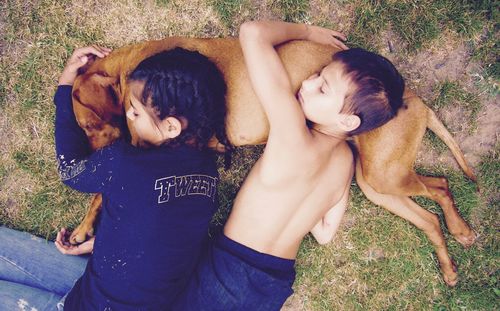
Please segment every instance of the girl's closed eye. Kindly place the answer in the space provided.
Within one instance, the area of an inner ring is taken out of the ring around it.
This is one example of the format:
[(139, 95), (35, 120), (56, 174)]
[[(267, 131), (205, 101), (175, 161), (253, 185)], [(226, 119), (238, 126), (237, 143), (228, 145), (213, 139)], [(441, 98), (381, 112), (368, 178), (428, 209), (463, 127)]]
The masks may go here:
[(132, 111), (133, 116), (136, 117), (140, 115), (138, 114), (136, 108), (132, 102), (131, 100), (130, 103), (130, 104)]

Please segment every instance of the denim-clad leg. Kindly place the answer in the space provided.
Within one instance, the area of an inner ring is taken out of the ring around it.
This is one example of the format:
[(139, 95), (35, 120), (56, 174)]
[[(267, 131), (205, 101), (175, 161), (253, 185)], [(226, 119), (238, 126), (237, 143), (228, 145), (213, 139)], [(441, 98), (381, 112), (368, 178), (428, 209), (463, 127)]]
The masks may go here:
[(56, 248), (54, 243), (24, 232), (17, 231), (0, 226), (0, 310), (56, 310), (56, 303), (69, 292), (75, 282), (84, 272), (88, 258), (88, 256), (74, 256), (61, 254)]
[(12, 282), (0, 280), (0, 311), (15, 311), (19, 310), (34, 311), (34, 310), (41, 311), (51, 311), (58, 310), (57, 307), (58, 302), (63, 298), (61, 296), (51, 292), (28, 286)]

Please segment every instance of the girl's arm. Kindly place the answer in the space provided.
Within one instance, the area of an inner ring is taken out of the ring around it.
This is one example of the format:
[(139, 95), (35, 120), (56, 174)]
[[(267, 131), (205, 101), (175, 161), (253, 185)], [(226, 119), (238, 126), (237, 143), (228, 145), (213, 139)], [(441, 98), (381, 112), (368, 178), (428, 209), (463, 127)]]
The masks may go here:
[(346, 38), (338, 32), (319, 27), (300, 24), (296, 24), (281, 22), (259, 21), (257, 22), (246, 22), (241, 26), (239, 37), (250, 78), (253, 88), (265, 111), (270, 123), (270, 130), (269, 139), (272, 140), (274, 136), (278, 136), (282, 139), (287, 137), (296, 142), (300, 136), (308, 132), (302, 110), (296, 99), (287, 73), (274, 47), (279, 44), (294, 39), (304, 39), (324, 44), (329, 44), (343, 48), (348, 48), (335, 37)]
[(109, 50), (96, 47), (88, 47), (75, 50), (70, 58), (59, 80), (59, 86), (54, 97), (56, 107), (55, 130), (55, 141), (59, 174), (64, 183), (78, 190), (85, 192), (100, 192), (106, 180), (110, 178), (110, 171), (108, 162), (113, 152), (112, 148), (103, 149), (94, 153), (90, 149), (87, 137), (76, 121), (72, 105), (72, 86), (79, 68), (87, 63), (89, 58), (93, 55), (100, 57), (105, 57), (109, 52)]
[(71, 92), (73, 88), (69, 85), (60, 85), (57, 90), (54, 99), (56, 107), (55, 128), (55, 141), (58, 170), (61, 180), (67, 185), (79, 191), (93, 193), (102, 192), (103, 188), (111, 178), (113, 159), (116, 152), (116, 147), (112, 145), (93, 152), (90, 148), (86, 134), (79, 126), (73, 113)]
[(74, 81), (76, 78), (78, 71), (78, 69), (89, 63), (90, 59), (96, 57), (103, 58), (108, 55), (111, 51), (111, 49), (94, 45), (87, 47), (79, 48), (75, 50), (68, 60), (66, 65), (59, 79), (59, 85), (73, 85)]

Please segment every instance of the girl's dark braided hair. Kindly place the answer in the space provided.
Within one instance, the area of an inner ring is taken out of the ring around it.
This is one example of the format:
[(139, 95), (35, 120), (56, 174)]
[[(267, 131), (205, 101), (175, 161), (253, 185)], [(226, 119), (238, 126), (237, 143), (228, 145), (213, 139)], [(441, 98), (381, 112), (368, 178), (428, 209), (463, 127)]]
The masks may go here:
[(139, 81), (144, 82), (144, 88), (141, 99), (142, 103), (151, 103), (161, 121), (170, 116), (187, 118), (188, 125), (176, 139), (167, 142), (171, 146), (175, 146), (187, 144), (193, 145), (200, 149), (206, 148), (209, 141), (214, 134), (221, 143), (232, 149), (225, 132), (225, 125), (226, 107), (225, 103), (226, 85), (222, 75), (214, 63), (205, 56), (195, 51), (191, 51), (180, 48), (176, 48), (168, 51), (161, 52), (145, 59), (128, 76), (128, 81)]

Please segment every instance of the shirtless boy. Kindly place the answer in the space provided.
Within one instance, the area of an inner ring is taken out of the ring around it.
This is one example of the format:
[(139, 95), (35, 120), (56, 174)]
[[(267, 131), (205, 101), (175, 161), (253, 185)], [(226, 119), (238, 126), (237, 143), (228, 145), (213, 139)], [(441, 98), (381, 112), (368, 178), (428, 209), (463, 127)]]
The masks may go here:
[[(352, 153), (345, 138), (379, 127), (393, 117), (402, 103), (404, 81), (392, 64), (381, 56), (359, 49), (349, 50), (339, 39), (346, 39), (341, 33), (319, 27), (279, 22), (246, 22), (241, 27), (239, 36), (252, 85), (263, 106), (270, 123), (270, 133), (264, 153), (251, 170), (235, 200), (233, 209), (223, 231), (205, 251), (189, 284), (175, 305), (174, 310), (279, 310), (286, 299), (293, 292), (291, 287), (295, 279), (294, 262), (302, 239), (310, 231), (321, 244), (329, 242), (335, 234), (347, 205), (349, 189), (354, 170)], [(289, 78), (273, 46), (294, 39), (303, 39), (339, 46), (346, 50), (334, 55), (332, 63), (303, 82), (298, 94), (293, 93)]]

